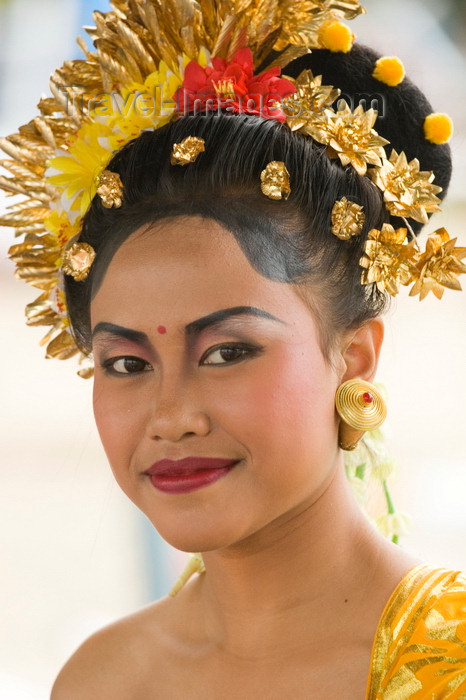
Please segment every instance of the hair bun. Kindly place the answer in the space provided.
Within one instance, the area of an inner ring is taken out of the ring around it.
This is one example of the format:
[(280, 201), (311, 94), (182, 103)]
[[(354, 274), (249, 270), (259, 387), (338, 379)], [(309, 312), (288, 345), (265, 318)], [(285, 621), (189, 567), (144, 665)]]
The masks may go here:
[[(345, 100), (353, 110), (360, 104), (366, 109), (373, 107), (378, 110), (378, 117), (374, 127), (378, 134), (390, 142), (385, 148), (388, 158), (394, 148), (398, 153), (404, 151), (409, 161), (417, 157), (422, 171), (434, 171), (435, 183), (443, 189), (439, 196), (443, 199), (446, 195), (451, 177), (451, 153), (445, 137), (451, 132), (451, 122), (446, 123), (446, 115), (434, 117), (434, 110), (424, 94), (406, 76), (395, 85), (388, 84), (389, 80), (382, 81), (373, 75), (378, 66), (383, 65), (382, 74), (388, 77), (385, 69), (389, 69), (386, 57), (382, 57), (370, 48), (356, 43), (349, 53), (344, 54), (322, 49), (317, 49), (291, 62), (283, 71), (287, 75), (295, 79), (303, 70), (310, 69), (315, 76), (322, 75), (322, 83), (341, 89), (339, 100)], [(391, 217), (395, 228), (403, 225), (402, 219)], [(422, 224), (413, 221), (413, 229), (417, 232), (422, 228)], [(402, 74), (397, 66), (398, 78)]]

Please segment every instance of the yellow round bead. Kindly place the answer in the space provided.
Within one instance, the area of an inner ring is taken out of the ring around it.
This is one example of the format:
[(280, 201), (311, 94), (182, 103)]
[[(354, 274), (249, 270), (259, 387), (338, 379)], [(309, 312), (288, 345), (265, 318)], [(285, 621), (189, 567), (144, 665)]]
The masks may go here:
[(403, 64), (399, 58), (386, 56), (387, 57), (382, 57), (375, 63), (375, 67), (372, 74), (374, 78), (392, 87), (396, 86), (404, 80), (405, 74), (405, 70)]
[(351, 30), (343, 23), (337, 21), (333, 21), (324, 24), (319, 31), (319, 38), (323, 47), (333, 52), (339, 52), (348, 53), (352, 48), (355, 37)]
[(437, 113), (433, 113), (426, 117), (424, 124), (424, 130), (425, 138), (432, 143), (439, 145), (447, 143), (453, 135), (453, 121), (447, 114)]

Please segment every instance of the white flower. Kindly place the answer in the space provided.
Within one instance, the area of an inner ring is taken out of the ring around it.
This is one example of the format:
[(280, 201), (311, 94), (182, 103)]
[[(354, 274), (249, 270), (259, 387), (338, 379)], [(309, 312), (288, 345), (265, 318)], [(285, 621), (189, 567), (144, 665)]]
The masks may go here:
[(345, 452), (345, 466), (349, 474), (354, 474), (357, 468), (362, 465), (367, 463), (368, 459), (367, 449), (364, 444), (360, 442), (357, 447), (353, 450)]
[(382, 483), (386, 481), (393, 475), (396, 470), (397, 464), (395, 459), (389, 458), (384, 454), (381, 459), (378, 459), (373, 463), (371, 471), (371, 476), (376, 480)]
[(366, 505), (368, 498), (368, 490), (367, 485), (364, 481), (359, 478), (355, 477), (356, 478), (349, 478), (349, 482), (351, 487), (359, 506), (363, 507)]
[(376, 520), (377, 527), (380, 533), (386, 537), (390, 538), (396, 536), (403, 536), (408, 534), (411, 530), (411, 521), (408, 515), (401, 513), (394, 513), (392, 514), (386, 514), (378, 517)]

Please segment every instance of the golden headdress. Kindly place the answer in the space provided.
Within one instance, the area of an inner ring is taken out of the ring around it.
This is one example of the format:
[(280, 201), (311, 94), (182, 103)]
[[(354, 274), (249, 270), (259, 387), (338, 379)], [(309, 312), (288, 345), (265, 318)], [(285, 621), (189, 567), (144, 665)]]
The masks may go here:
[[(377, 112), (358, 107), (353, 111), (346, 105), (332, 108), (340, 91), (325, 85), (307, 69), (294, 81), (279, 79), (280, 67), (318, 47), (348, 53), (355, 35), (340, 20), (354, 18), (365, 11), (357, 0), (137, 0), (112, 0), (110, 13), (94, 12), (95, 27), (85, 29), (94, 41), (95, 52), (89, 52), (81, 39), (77, 39), (86, 59), (65, 62), (50, 78), (51, 97), (39, 100), (39, 115), (0, 143), (9, 159), (0, 161), (10, 176), (0, 178), (0, 186), (8, 193), (25, 197), (12, 205), (0, 224), (14, 227), (21, 241), (10, 249), (10, 256), (16, 264), (16, 275), (42, 292), (26, 309), (27, 324), (51, 326), (42, 343), (47, 345), (47, 356), (65, 360), (79, 352), (71, 332), (61, 280), (63, 272), (84, 280), (93, 262), (93, 249), (78, 242), (82, 219), (96, 193), (106, 207), (120, 207), (124, 201), (124, 188), (119, 176), (105, 169), (113, 154), (145, 130), (159, 128), (176, 116), (180, 107), (176, 100), (193, 65), (210, 80), (215, 68), (224, 70), (240, 56), (250, 80), (266, 80), (288, 92), (278, 109), (280, 121), (325, 145), (328, 155), (354, 167), (360, 175), (367, 174), (384, 193), (387, 209), (395, 215), (425, 222), (429, 214), (439, 209), (439, 187), (433, 184), (434, 174), (420, 170), (419, 162), (393, 150), (388, 159), (385, 150), (387, 143), (374, 129)], [(457, 275), (466, 270), (460, 259), (466, 255), (466, 249), (456, 248), (443, 228), (436, 232), (422, 255), (416, 243), (407, 244), (409, 224), (396, 232), (372, 231), (366, 244), (361, 281), (395, 294), (399, 284), (415, 283), (411, 293), (423, 296), (431, 290), (440, 297), (445, 286), (458, 289)], [(330, 227), (344, 242), (361, 233), (365, 214), (356, 203), (341, 200), (335, 204)], [(283, 163), (270, 163), (261, 175), (264, 195), (285, 200), (290, 194), (289, 174)], [(376, 62), (373, 75), (378, 80), (394, 86), (404, 79), (404, 70), (398, 59), (387, 57)], [(425, 123), (425, 134), (433, 143), (445, 142), (451, 133), (451, 123), (445, 115), (433, 115)], [(171, 161), (178, 164), (191, 163), (209, 144), (180, 144)], [(219, 99), (236, 98), (235, 80), (224, 79), (212, 84)], [(80, 373), (86, 377), (91, 373), (84, 368)]]
[(164, 100), (170, 100), (182, 83), (185, 69), (191, 60), (205, 67), (215, 56), (229, 61), (239, 48), (251, 48), (255, 68), (274, 50), (278, 53), (274, 65), (282, 66), (314, 47), (325, 47), (321, 29), (342, 19), (352, 19), (365, 10), (354, 0), (189, 0), (112, 0), (110, 13), (94, 12), (95, 27), (85, 29), (94, 41), (95, 52), (88, 51), (83, 40), (77, 39), (86, 59), (67, 61), (50, 78), (52, 97), (42, 98), (38, 104), (39, 114), (16, 133), (0, 140), (0, 147), (10, 158), (0, 162), (11, 176), (0, 176), (0, 185), (8, 194), (25, 196), (20, 203), (14, 203), (0, 220), (0, 225), (15, 227), (21, 242), (11, 248), (10, 255), (16, 266), (16, 276), (40, 290), (40, 296), (26, 308), (27, 324), (51, 326), (42, 343), (47, 345), (47, 356), (65, 360), (79, 352), (70, 331), (60, 277), (65, 256), (69, 271), (69, 247), (79, 235), (82, 217), (99, 187), (99, 179), (113, 153), (146, 129), (158, 128), (172, 119), (176, 104), (165, 104), (149, 116), (134, 107), (134, 101), (157, 85), (164, 87)]

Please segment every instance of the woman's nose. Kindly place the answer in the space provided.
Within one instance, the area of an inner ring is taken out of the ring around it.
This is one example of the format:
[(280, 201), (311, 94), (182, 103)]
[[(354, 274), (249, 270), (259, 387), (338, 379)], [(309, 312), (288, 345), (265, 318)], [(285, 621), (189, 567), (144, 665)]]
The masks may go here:
[(205, 436), (211, 431), (211, 419), (202, 404), (202, 396), (195, 382), (162, 379), (153, 399), (147, 426), (147, 435), (154, 440), (166, 440), (172, 442), (177, 442), (185, 436), (192, 435)]

